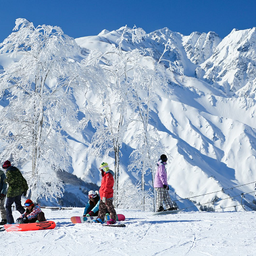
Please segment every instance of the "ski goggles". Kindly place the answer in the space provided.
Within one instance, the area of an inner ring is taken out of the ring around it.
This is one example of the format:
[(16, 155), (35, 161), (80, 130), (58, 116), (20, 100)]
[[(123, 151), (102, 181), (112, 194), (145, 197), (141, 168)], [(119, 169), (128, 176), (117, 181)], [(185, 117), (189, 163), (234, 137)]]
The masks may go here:
[(28, 207), (32, 204), (28, 203), (23, 204), (27, 207)]
[(96, 198), (97, 195), (96, 194), (94, 195), (89, 195), (89, 199)]

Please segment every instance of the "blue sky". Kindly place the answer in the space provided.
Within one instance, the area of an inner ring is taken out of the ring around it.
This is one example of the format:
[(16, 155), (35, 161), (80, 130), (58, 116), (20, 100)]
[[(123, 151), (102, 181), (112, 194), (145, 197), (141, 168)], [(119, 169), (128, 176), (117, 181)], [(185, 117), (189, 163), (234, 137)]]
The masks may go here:
[(256, 26), (256, 0), (152, 0), (75, 0), (71, 1), (65, 0), (46, 0), (42, 1), (36, 0), (10, 0), (6, 1), (1, 1), (0, 14), (0, 43), (11, 33), (14, 26), (16, 18), (25, 18), (34, 23), (35, 26), (43, 24), (52, 25), (61, 27), (65, 34), (75, 38), (92, 35), (96, 35), (104, 29), (110, 30), (115, 30), (125, 25), (132, 27), (135, 25), (142, 28), (148, 33), (161, 28), (167, 27), (171, 30), (177, 32), (187, 35), (194, 31), (203, 32), (215, 31), (219, 36), (223, 38), (230, 33), (233, 28), (240, 29), (246, 29)]

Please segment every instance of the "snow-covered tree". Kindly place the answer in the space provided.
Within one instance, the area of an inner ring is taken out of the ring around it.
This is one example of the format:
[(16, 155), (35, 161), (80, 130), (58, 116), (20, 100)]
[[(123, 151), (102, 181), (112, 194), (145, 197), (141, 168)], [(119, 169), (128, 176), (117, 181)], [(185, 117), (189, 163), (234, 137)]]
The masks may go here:
[[(142, 58), (141, 52), (137, 50), (125, 52), (122, 48), (122, 46), (127, 28), (125, 27), (122, 32), (118, 45), (112, 45), (112, 49), (103, 53), (98, 60), (105, 74), (105, 79), (102, 80), (97, 93), (98, 101), (90, 107), (94, 109), (98, 109), (96, 116), (91, 121), (96, 130), (93, 139), (92, 147), (97, 155), (111, 155), (112, 153), (115, 160), (115, 166), (114, 170), (115, 176), (115, 184), (114, 191), (115, 205), (118, 206), (118, 202), (120, 166), (120, 155), (121, 149), (124, 139), (125, 133), (129, 124), (132, 119), (134, 112), (131, 105), (133, 94), (129, 91), (132, 89), (130, 83), (131, 83), (129, 73), (135, 67), (138, 60)], [(142, 35), (139, 32), (137, 36), (135, 33), (134, 40)]]
[(111, 66), (108, 66), (106, 72), (109, 78), (108, 81), (103, 82), (102, 85), (101, 90), (98, 94), (101, 103), (100, 118), (100, 122), (98, 122), (98, 126), (93, 138), (93, 146), (99, 151), (103, 153), (108, 155), (109, 153), (114, 152), (115, 166), (114, 172), (115, 174), (115, 203), (118, 207), (119, 174), (120, 164), (120, 150), (122, 146), (123, 141), (123, 137), (129, 122), (129, 111), (127, 95), (127, 85), (125, 79), (126, 74), (125, 73), (125, 60), (121, 60), (123, 56), (118, 55), (118, 49), (114, 49), (112, 50), (120, 57), (112, 60)]
[(0, 53), (3, 57), (8, 52), (9, 58), (0, 77), (0, 88), (2, 108), (0, 115), (1, 120), (0, 133), (1, 138), (5, 143), (1, 152), (1, 160), (10, 158), (17, 164), (31, 163), (31, 171), (26, 174), (32, 193), (32, 198), (61, 196), (62, 192), (62, 186), (57, 179), (55, 170), (68, 169), (69, 157), (66, 138), (69, 131), (73, 131), (79, 127), (77, 119), (77, 107), (72, 100), (73, 87), (81, 85), (85, 76), (81, 63), (81, 51), (73, 39), (65, 35), (59, 27), (48, 26), (44, 25), (36, 27), (30, 22), (24, 19), (17, 19), (14, 31), (0, 46)]
[[(151, 190), (152, 194), (154, 195), (154, 172), (155, 160), (161, 153), (162, 149), (159, 136), (157, 132), (156, 123), (154, 119), (155, 114), (154, 109), (154, 105), (157, 99), (156, 93), (156, 87), (159, 90), (166, 86), (166, 79), (160, 65), (154, 61), (151, 57), (147, 57), (147, 61), (144, 60), (142, 63), (137, 63), (136, 67), (133, 71), (133, 79), (131, 84), (133, 89), (132, 91), (133, 95), (133, 108), (135, 113), (132, 125), (137, 127), (135, 134), (133, 134), (133, 144), (138, 146), (132, 151), (130, 157), (131, 163), (128, 169), (133, 172), (139, 172), (141, 176), (142, 206), (145, 211), (145, 199), (146, 195), (145, 187), (146, 183), (145, 176), (152, 176), (147, 181), (148, 186)], [(154, 204), (154, 197), (153, 195), (153, 206)]]

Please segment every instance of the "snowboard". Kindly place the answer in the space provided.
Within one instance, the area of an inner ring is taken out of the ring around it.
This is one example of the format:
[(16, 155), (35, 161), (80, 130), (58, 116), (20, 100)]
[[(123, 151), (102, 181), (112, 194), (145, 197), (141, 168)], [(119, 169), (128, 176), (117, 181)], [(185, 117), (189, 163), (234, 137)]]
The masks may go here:
[(40, 230), (49, 229), (53, 229), (56, 227), (56, 223), (53, 221), (43, 221), (41, 222), (30, 223), (14, 224), (6, 224), (5, 223), (4, 228), (7, 232), (18, 231), (29, 231)]
[(181, 210), (178, 209), (176, 210), (171, 210), (167, 211), (169, 210), (158, 212), (154, 212), (153, 216), (154, 215), (163, 215), (172, 214), (176, 214)]
[[(91, 216), (87, 217), (86, 215), (86, 217), (80, 216), (75, 216), (71, 217), (71, 222), (75, 224), (79, 223), (83, 223), (87, 222), (88, 223), (93, 223), (95, 219), (96, 220), (98, 216)], [(117, 221), (123, 221), (125, 220), (125, 216), (122, 214), (117, 214)], [(105, 222), (109, 220), (110, 220), (110, 215), (108, 214), (106, 214), (105, 218)]]
[(126, 227), (126, 225), (124, 224), (120, 224), (116, 223), (118, 224), (102, 224), (103, 226), (114, 227)]

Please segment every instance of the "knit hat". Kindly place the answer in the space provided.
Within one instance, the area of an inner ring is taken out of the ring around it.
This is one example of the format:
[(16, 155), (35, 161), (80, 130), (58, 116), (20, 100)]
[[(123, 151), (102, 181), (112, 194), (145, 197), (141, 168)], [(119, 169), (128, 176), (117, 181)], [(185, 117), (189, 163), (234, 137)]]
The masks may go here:
[(32, 200), (28, 199), (25, 201), (25, 206), (27, 207), (32, 205), (33, 207), (34, 205), (34, 204)]
[(166, 155), (164, 154), (163, 153), (160, 157), (160, 158), (162, 161), (163, 162), (167, 162), (168, 159)]
[(11, 166), (11, 163), (8, 159), (7, 162), (6, 160), (2, 166), (3, 169), (6, 169)]
[(101, 164), (99, 169), (105, 171), (103, 172), (108, 172), (109, 170), (108, 164), (105, 162), (104, 162)]

